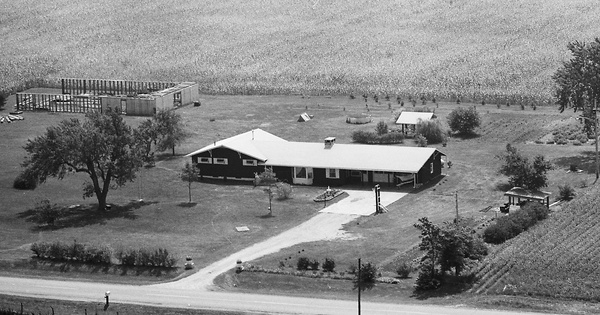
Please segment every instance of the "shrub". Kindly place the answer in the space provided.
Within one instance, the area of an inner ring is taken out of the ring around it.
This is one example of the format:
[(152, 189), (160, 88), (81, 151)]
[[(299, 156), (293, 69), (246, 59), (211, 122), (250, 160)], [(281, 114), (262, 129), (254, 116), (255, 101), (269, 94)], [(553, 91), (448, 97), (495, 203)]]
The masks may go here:
[(310, 269), (314, 270), (318, 270), (320, 264), (318, 260), (311, 260), (309, 264), (310, 268)]
[(479, 114), (475, 108), (470, 108), (466, 109), (459, 107), (455, 109), (448, 115), (447, 119), (451, 130), (460, 134), (468, 134), (472, 133), (475, 128), (479, 127), (481, 123), (481, 119)]
[(428, 143), (427, 139), (423, 136), (422, 135), (418, 135), (415, 137), (415, 141), (419, 147), (427, 147)]
[(375, 130), (378, 136), (380, 136), (384, 135), (388, 133), (388, 125), (382, 120), (377, 123)]
[(0, 109), (4, 108), (6, 103), (6, 97), (4, 93), (0, 92)]
[(392, 144), (403, 143), (404, 137), (401, 133), (397, 132), (390, 132), (386, 134), (379, 136), (376, 133), (367, 131), (357, 130), (359, 131), (354, 131), (352, 135), (352, 139), (354, 142), (366, 144)]
[(356, 274), (356, 278), (354, 280), (354, 288), (358, 288), (360, 282), (361, 290), (372, 289), (375, 285), (376, 280), (378, 272), (376, 265), (372, 264), (373, 263), (367, 262), (369, 263), (361, 264), (360, 276), (360, 280), (358, 274)]
[(484, 230), (483, 237), (485, 242), (493, 244), (500, 244), (507, 240), (516, 236), (530, 227), (534, 225), (539, 221), (547, 218), (550, 210), (544, 205), (535, 201), (531, 201), (522, 205), (521, 209), (507, 216), (498, 218), (495, 224), (490, 225)]
[(33, 190), (37, 187), (38, 181), (36, 177), (30, 172), (26, 170), (22, 172), (15, 178), (15, 179), (13, 183), (13, 188), (23, 190)]
[(574, 189), (568, 184), (563, 185), (565, 186), (560, 185), (558, 186), (559, 190), (559, 199), (562, 200), (568, 201), (573, 199), (575, 195)]
[(408, 278), (408, 277), (412, 271), (412, 269), (411, 265), (405, 262), (402, 262), (396, 266), (396, 272), (399, 277), (405, 279), (403, 278)]
[(329, 272), (333, 272), (335, 268), (335, 262), (334, 260), (329, 258), (325, 258), (325, 260), (322, 265), (322, 269), (325, 271)]
[(297, 270), (308, 270), (310, 264), (310, 260), (308, 258), (304, 257), (299, 257), (297, 263)]
[(426, 138), (428, 143), (442, 143), (445, 139), (445, 133), (442, 128), (441, 123), (437, 120), (426, 120), (428, 121), (419, 120), (416, 126), (416, 134), (422, 136)]
[(420, 271), (415, 283), (415, 289), (418, 291), (434, 290), (439, 288), (442, 283), (440, 274), (433, 274), (425, 268)]
[(38, 204), (34, 210), (35, 212), (35, 217), (38, 224), (45, 224), (53, 226), (56, 221), (62, 216), (62, 211), (56, 204), (52, 205), (49, 200), (42, 200)]
[(585, 144), (588, 140), (588, 139), (587, 135), (583, 133), (580, 133), (576, 135), (575, 140), (576, 140), (583, 144), (584, 142)]
[(287, 183), (279, 182), (274, 186), (276, 186), (276, 190), (277, 194), (279, 200), (283, 200), (291, 198), (293, 191), (292, 186)]

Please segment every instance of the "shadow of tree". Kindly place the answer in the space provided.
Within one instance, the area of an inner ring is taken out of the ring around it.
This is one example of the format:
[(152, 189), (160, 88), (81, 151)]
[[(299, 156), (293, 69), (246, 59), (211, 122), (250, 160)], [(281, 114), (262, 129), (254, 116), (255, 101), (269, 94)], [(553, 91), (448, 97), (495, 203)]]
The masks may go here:
[(455, 133), (457, 134), (453, 134), (452, 137), (455, 138), (462, 140), (467, 140), (479, 138), (481, 137), (481, 135), (476, 133)]
[(460, 294), (472, 288), (474, 280), (471, 276), (461, 276), (457, 277), (453, 276), (445, 276), (445, 280), (441, 287), (437, 289), (433, 290), (425, 290), (423, 291), (415, 290), (411, 296), (419, 300), (426, 300), (430, 298), (434, 298), (445, 297), (453, 295)]
[(500, 191), (505, 192), (513, 188), (514, 187), (507, 182), (500, 182), (495, 185), (496, 190)]
[(560, 167), (565, 169), (569, 169), (570, 165), (576, 165), (578, 169), (580, 169), (587, 173), (591, 174), (595, 173), (595, 158), (596, 154), (595, 151), (584, 151), (579, 155), (575, 156), (563, 157), (557, 158), (553, 160), (553, 163)]
[(196, 202), (192, 202), (190, 203), (186, 202), (182, 202), (182, 203), (177, 204), (177, 206), (185, 208), (189, 208), (194, 207), (198, 204)]
[(24, 219), (28, 222), (33, 222), (39, 224), (31, 228), (34, 231), (57, 230), (65, 228), (82, 227), (97, 224), (105, 224), (110, 220), (118, 218), (122, 218), (131, 220), (135, 220), (138, 216), (133, 211), (144, 206), (157, 203), (158, 202), (138, 201), (132, 201), (124, 205), (113, 205), (110, 210), (104, 211), (98, 211), (96, 204), (75, 207), (63, 208), (60, 216), (53, 225), (46, 225), (37, 218), (37, 211), (34, 209), (29, 209), (18, 214), (18, 217)]

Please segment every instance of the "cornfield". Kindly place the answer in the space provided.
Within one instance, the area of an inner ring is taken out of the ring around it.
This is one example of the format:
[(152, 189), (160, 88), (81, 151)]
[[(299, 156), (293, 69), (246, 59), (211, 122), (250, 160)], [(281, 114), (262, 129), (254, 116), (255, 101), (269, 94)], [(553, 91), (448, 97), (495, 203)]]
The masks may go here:
[(477, 272), (479, 279), (478, 283), (472, 290), (477, 293), (531, 295), (595, 301), (600, 301), (600, 270), (598, 266), (598, 260), (600, 256), (600, 219), (597, 214), (600, 209), (600, 198), (597, 187), (593, 187), (569, 203), (533, 228), (514, 239), (496, 247), (483, 262)]
[(232, 94), (351, 94), (373, 93), (442, 99), (484, 100), (488, 103), (552, 104), (553, 82), (550, 77), (569, 56), (566, 46), (569, 41), (593, 39), (600, 21), (600, 7), (592, 0), (565, 1), (549, 0), (455, 1), (366, 1), (248, 1), (186, 2), (150, 0), (141, 5), (124, 5), (111, 0), (92, 4), (54, 0), (31, 3), (18, 0), (6, 3), (0, 10), (1, 15), (10, 19), (3, 26), (4, 41), (0, 48), (3, 61), (0, 70), (0, 90), (9, 91), (20, 90), (30, 82), (49, 81), (62, 77), (199, 82), (203, 93)]

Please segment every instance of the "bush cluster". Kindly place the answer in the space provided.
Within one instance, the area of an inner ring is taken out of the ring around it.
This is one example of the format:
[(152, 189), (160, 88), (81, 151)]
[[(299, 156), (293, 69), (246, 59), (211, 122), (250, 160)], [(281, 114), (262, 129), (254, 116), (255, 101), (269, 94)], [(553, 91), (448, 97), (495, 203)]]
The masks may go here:
[(567, 144), (569, 141), (578, 142), (581, 144), (588, 142), (588, 137), (584, 130), (580, 126), (574, 125), (568, 125), (568, 126), (557, 129), (552, 132), (554, 142), (557, 144)]
[[(304, 271), (311, 269), (309, 270), (318, 270), (319, 268), (320, 262), (317, 260), (312, 260), (306, 257), (299, 257), (297, 263), (297, 270)], [(322, 265), (322, 267), (323, 271), (328, 272), (333, 272), (335, 268), (335, 263), (334, 259), (326, 258)], [(280, 262), (280, 266), (282, 265)]]
[(370, 144), (395, 144), (402, 143), (404, 139), (404, 134), (397, 132), (389, 132), (383, 135), (379, 135), (375, 132), (365, 131), (359, 130), (352, 133), (352, 140), (357, 143)]
[(13, 188), (23, 190), (34, 190), (37, 186), (38, 182), (36, 177), (32, 174), (26, 170), (26, 171), (21, 172), (15, 179), (13, 183)]
[(559, 199), (562, 200), (568, 201), (573, 199), (575, 195), (575, 191), (574, 190), (569, 184), (565, 184), (564, 186), (560, 185), (558, 186), (559, 190)]
[(534, 225), (539, 221), (548, 217), (549, 210), (546, 206), (538, 202), (533, 201), (531, 202), (526, 202), (521, 208), (521, 209), (506, 216), (498, 218), (495, 224), (490, 225), (484, 230), (483, 237), (485, 242), (493, 244), (500, 244), (516, 236), (530, 227)]
[(396, 266), (396, 272), (399, 277), (405, 279), (403, 278), (408, 278), (408, 277), (413, 270), (412, 266), (408, 263), (404, 262), (400, 263)]
[(435, 120), (419, 121), (416, 126), (416, 134), (425, 137), (428, 143), (432, 144), (437, 143), (443, 143), (446, 139), (446, 133), (442, 128), (441, 123), (436, 118)]
[(128, 266), (162, 267), (171, 268), (175, 266), (177, 259), (173, 255), (169, 253), (167, 249), (162, 248), (154, 249), (156, 250), (141, 248), (137, 249), (119, 250), (116, 254), (116, 258), (119, 260), (121, 265)]
[(291, 185), (287, 183), (281, 182), (279, 182), (275, 183), (277, 195), (279, 200), (285, 200), (291, 198), (293, 193), (293, 190)]
[[(42, 242), (36, 242), (31, 245), (31, 249), (37, 258), (54, 261), (75, 262), (90, 264), (108, 265), (112, 264), (113, 251), (107, 246), (102, 246), (98, 247), (91, 245), (78, 243), (75, 241), (71, 244), (56, 242), (52, 243)], [(177, 259), (165, 249), (159, 248), (155, 250), (143, 249), (119, 250), (115, 255), (120, 264), (126, 266), (146, 266), (171, 268), (175, 266)]]
[(318, 260), (311, 260), (306, 257), (300, 257), (297, 262), (297, 269), (300, 270), (310, 270), (308, 269), (314, 270), (318, 270), (320, 264)]
[(112, 252), (110, 248), (106, 246), (97, 247), (89, 245), (85, 245), (74, 241), (73, 245), (59, 242), (49, 243), (43, 242), (31, 244), (31, 249), (38, 258), (55, 261), (69, 261), (86, 263), (91, 264), (111, 264), (111, 260)]

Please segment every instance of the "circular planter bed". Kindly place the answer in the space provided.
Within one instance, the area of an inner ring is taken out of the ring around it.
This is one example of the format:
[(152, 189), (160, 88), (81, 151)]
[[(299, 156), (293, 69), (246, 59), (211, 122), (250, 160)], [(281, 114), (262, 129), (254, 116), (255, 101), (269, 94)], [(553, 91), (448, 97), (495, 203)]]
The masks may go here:
[(322, 202), (329, 201), (339, 196), (344, 193), (342, 190), (336, 189), (331, 189), (331, 191), (329, 192), (325, 192), (317, 196), (313, 199), (316, 202)]

